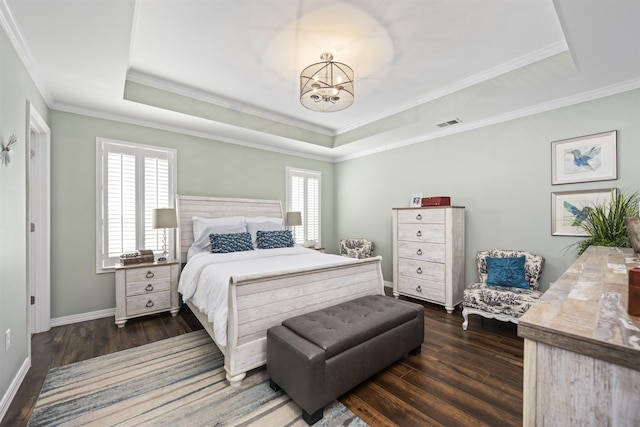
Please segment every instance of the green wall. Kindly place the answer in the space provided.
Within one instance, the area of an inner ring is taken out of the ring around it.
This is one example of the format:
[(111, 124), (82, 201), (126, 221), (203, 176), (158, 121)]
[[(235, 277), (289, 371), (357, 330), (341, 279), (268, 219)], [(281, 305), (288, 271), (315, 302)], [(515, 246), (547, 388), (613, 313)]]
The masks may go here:
[[(10, 166), (0, 165), (0, 399), (7, 393), (16, 375), (27, 359), (27, 270), (26, 247), (27, 226), (26, 195), (27, 182), (25, 141), (27, 124), (27, 101), (31, 102), (42, 118), (47, 121), (49, 110), (4, 32), (0, 30), (0, 138), (5, 144), (13, 133), (17, 135), (18, 143), (13, 147)], [(11, 348), (5, 352), (5, 332), (11, 329)]]
[(285, 168), (289, 166), (322, 171), (322, 188), (323, 244), (329, 247), (337, 246), (334, 230), (334, 165), (331, 163), (240, 146), (138, 126), (57, 111), (51, 112), (52, 139), (52, 238), (51, 277), (52, 319), (111, 308), (115, 307), (114, 280), (113, 273), (96, 274), (96, 137), (100, 137), (177, 149), (178, 173), (178, 194), (280, 199), (285, 209)]
[[(640, 190), (640, 89), (487, 127), (437, 139), (337, 164), (335, 180), (340, 185), (335, 193), (337, 236), (368, 237), (376, 242), (376, 255), (382, 255), (385, 280), (392, 281), (392, 251), (391, 208), (408, 206), (411, 194), (423, 192), (425, 196), (450, 196), (454, 205), (465, 206), (466, 256), (465, 268), (466, 282), (476, 281), (475, 253), (483, 249), (494, 248), (527, 250), (544, 256), (546, 260), (541, 285), (544, 290), (577, 258), (574, 248), (567, 248), (579, 239), (574, 237), (551, 236), (551, 192), (617, 187), (628, 190)], [(551, 186), (551, 142), (611, 130), (618, 130), (618, 180)]]

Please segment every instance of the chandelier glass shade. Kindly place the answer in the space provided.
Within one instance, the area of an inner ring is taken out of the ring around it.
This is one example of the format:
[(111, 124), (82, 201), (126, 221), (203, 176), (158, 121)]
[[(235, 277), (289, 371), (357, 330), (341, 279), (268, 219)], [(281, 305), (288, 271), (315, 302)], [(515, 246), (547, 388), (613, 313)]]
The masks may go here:
[(352, 69), (345, 64), (333, 61), (333, 54), (326, 52), (321, 55), (322, 62), (316, 63), (309, 66), (302, 70), (300, 77), (300, 101), (303, 106), (310, 110), (322, 112), (331, 112), (343, 110), (352, 105), (354, 101), (354, 73)]

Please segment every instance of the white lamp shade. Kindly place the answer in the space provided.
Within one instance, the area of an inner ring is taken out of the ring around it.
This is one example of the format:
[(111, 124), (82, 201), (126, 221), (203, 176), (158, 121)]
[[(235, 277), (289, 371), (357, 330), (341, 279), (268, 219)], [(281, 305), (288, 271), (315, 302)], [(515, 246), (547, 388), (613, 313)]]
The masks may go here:
[(169, 228), (177, 228), (177, 218), (175, 209), (171, 208), (161, 208), (157, 209), (153, 209), (152, 214), (152, 228), (156, 229)]
[(301, 212), (287, 212), (286, 214), (286, 218), (287, 226), (298, 226), (302, 225), (302, 223)]

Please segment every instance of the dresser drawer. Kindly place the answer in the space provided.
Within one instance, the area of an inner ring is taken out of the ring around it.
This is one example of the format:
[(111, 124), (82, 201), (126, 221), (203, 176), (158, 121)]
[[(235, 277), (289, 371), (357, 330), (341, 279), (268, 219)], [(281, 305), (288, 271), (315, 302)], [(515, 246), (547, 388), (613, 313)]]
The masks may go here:
[(424, 261), (429, 261), (441, 263), (445, 263), (446, 253), (446, 245), (438, 243), (403, 242), (398, 243), (398, 257)]
[(157, 280), (150, 280), (142, 282), (127, 283), (126, 288), (126, 296), (133, 296), (137, 295), (153, 293), (154, 292), (169, 291), (171, 283), (169, 278), (165, 279)]
[(428, 280), (437, 283), (444, 283), (445, 279), (445, 264), (401, 258), (398, 261), (398, 267), (399, 275), (402, 276), (412, 277), (416, 279)]
[(418, 223), (416, 224), (434, 223), (445, 224), (445, 211), (442, 209), (422, 209), (420, 210), (399, 210), (397, 218), (398, 218), (398, 223)]
[(170, 291), (165, 291), (161, 292), (157, 292), (146, 295), (140, 295), (128, 297), (127, 298), (126, 316), (133, 316), (169, 309), (171, 304), (171, 298)]
[(127, 269), (126, 274), (126, 279), (127, 283), (142, 282), (152, 280), (158, 280), (165, 279), (169, 280), (171, 275), (171, 265), (164, 265), (160, 266), (154, 265), (140, 268), (131, 268)]
[(445, 228), (444, 224), (398, 224), (398, 236), (397, 234), (398, 241), (426, 242), (431, 243), (445, 243)]
[(445, 287), (444, 283), (440, 282), (435, 283), (427, 280), (421, 280), (399, 275), (398, 280), (398, 290), (400, 293), (420, 299), (423, 299), (441, 303), (445, 301)]

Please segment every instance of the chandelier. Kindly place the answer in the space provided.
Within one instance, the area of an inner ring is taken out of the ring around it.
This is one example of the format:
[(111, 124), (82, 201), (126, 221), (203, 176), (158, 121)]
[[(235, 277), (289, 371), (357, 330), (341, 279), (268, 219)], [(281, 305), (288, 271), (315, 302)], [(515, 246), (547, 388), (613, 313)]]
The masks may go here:
[(352, 69), (345, 64), (333, 61), (333, 54), (326, 52), (321, 55), (322, 62), (316, 63), (309, 66), (302, 70), (300, 77), (300, 101), (303, 106), (310, 110), (322, 112), (331, 112), (343, 110), (352, 105), (354, 101), (354, 74)]

